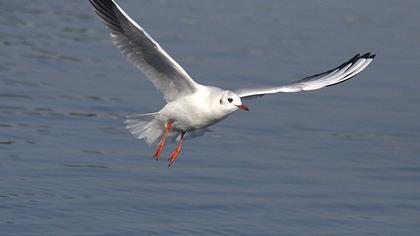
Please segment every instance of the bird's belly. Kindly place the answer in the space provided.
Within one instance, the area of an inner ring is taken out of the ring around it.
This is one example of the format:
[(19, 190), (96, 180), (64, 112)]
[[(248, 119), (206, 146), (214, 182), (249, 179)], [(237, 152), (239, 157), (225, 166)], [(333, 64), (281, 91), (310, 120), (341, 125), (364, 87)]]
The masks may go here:
[(162, 119), (173, 122), (173, 129), (181, 131), (190, 131), (205, 128), (210, 126), (222, 120), (228, 116), (225, 115), (221, 116), (207, 111), (209, 109), (203, 109), (203, 107), (194, 105), (194, 103), (188, 103), (188, 105), (180, 106), (172, 106), (171, 104), (167, 104), (161, 111)]
[(173, 121), (174, 123), (174, 129), (177, 129), (185, 131), (190, 131), (205, 128), (210, 126), (222, 120), (224, 118), (216, 118), (207, 116), (203, 114), (195, 114), (192, 116), (185, 116), (182, 114), (177, 115), (179, 116), (174, 117)]

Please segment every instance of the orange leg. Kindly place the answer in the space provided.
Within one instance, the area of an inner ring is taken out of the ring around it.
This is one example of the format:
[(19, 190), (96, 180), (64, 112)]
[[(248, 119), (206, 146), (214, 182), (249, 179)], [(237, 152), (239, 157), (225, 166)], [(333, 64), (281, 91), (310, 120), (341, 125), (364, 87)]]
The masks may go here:
[(182, 131), (180, 140), (176, 148), (172, 153), (171, 151), (170, 157), (168, 159), (169, 164), (168, 165), (169, 167), (173, 165), (176, 160), (182, 149), (183, 141), (184, 136), (186, 132), (183, 132)]
[(154, 156), (156, 160), (159, 160), (160, 155), (164, 148), (167, 136), (169, 134), (171, 127), (172, 129), (173, 123), (169, 121), (166, 125), (163, 137), (156, 150)]

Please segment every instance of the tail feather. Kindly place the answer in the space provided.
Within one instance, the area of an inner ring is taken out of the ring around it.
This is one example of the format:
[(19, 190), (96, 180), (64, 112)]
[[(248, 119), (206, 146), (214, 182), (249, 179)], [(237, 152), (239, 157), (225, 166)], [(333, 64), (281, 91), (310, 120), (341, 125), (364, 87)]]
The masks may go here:
[(127, 120), (125, 121), (126, 127), (132, 135), (139, 139), (145, 139), (147, 144), (151, 145), (157, 142), (163, 133), (160, 123), (156, 118), (158, 114), (156, 111), (156, 113), (140, 114), (126, 116)]

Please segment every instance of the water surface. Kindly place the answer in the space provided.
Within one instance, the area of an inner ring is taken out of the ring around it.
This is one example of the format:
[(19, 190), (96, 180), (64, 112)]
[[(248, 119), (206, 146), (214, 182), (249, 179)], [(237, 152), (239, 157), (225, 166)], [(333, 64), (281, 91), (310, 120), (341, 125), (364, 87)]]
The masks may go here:
[(8, 1), (0, 0), (0, 210), (0, 235), (407, 235), (419, 235), (420, 231), (420, 82), (420, 35), (419, 1), (250, 1), (170, 1), (166, 0), (150, 1), (120, 0), (121, 5), (199, 82), (231, 89), (254, 86), (281, 84), (329, 69), (348, 59), (355, 54), (371, 51), (377, 54), (376, 61), (355, 79), (336, 87), (313, 92), (267, 96), (250, 102), (251, 113), (239, 112), (215, 127), (210, 135), (187, 141), (182, 155), (173, 168), (168, 168), (165, 161), (156, 162), (150, 159), (155, 149), (130, 136), (123, 127), (123, 115), (152, 112), (164, 105), (162, 97), (142, 75), (128, 63), (111, 42), (103, 26), (94, 14), (87, 1), (20, 0)]

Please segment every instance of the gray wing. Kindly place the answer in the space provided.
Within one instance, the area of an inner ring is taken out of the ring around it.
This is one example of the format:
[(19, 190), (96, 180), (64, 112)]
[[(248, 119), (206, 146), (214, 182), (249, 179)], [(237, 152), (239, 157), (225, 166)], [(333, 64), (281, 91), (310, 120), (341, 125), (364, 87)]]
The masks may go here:
[(162, 92), (166, 101), (173, 101), (178, 97), (193, 93), (199, 84), (194, 81), (181, 66), (162, 49), (159, 44), (155, 41), (133, 20), (116, 4), (114, 0), (89, 0), (98, 15), (104, 23), (111, 34), (112, 40), (127, 57), (130, 62), (145, 73), (149, 80), (153, 83), (156, 88)]
[(374, 59), (375, 55), (370, 53), (367, 53), (361, 56), (358, 54), (348, 61), (335, 68), (322, 73), (307, 77), (284, 86), (241, 89), (234, 91), (238, 96), (242, 98), (251, 98), (260, 97), (266, 94), (269, 94), (283, 92), (298, 92), (303, 91), (316, 90), (321, 88), (335, 85), (343, 82), (350, 79), (359, 73), (367, 67)]

